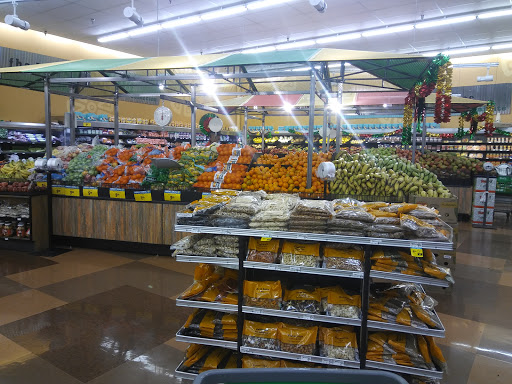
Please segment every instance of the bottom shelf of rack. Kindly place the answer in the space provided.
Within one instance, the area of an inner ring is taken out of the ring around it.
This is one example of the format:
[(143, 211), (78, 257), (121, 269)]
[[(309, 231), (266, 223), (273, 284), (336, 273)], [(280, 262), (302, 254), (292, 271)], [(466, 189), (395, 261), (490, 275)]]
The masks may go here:
[(221, 347), (229, 349), (237, 350), (237, 342), (235, 341), (220, 340), (201, 337), (195, 336), (189, 336), (184, 334), (184, 330), (182, 327), (176, 334), (176, 341), (189, 343), (194, 344), (208, 345), (212, 346)]
[(443, 378), (443, 371), (437, 371), (412, 367), (409, 367), (395, 364), (366, 360), (366, 368), (371, 368), (378, 369), (400, 373), (427, 377), (439, 379)]
[(360, 362), (356, 361), (337, 359), (318, 356), (294, 353), (279, 351), (275, 351), (266, 349), (254, 348), (242, 346), (240, 348), (240, 352), (248, 354), (256, 355), (279, 358), (298, 361), (307, 362), (352, 368), (360, 368)]
[(175, 375), (174, 373), (175, 378), (190, 380), (195, 380), (195, 378), (199, 375), (195, 374), (186, 372), (184, 370), (183, 362), (179, 364), (179, 365), (175, 370)]

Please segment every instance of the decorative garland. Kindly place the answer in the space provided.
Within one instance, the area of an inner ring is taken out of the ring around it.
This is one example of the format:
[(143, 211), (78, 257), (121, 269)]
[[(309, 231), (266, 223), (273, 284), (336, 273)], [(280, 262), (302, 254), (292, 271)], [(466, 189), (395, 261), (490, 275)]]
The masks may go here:
[(414, 91), (410, 91), (405, 100), (403, 123), (402, 137), (401, 141), (404, 146), (411, 144), (412, 136), (413, 113), (415, 102), (416, 96)]
[(218, 117), (214, 114), (212, 113), (208, 113), (204, 115), (203, 115), (200, 120), (199, 122), (199, 126), (202, 133), (208, 136), (211, 132), (211, 130), (209, 128), (209, 124), (212, 118)]
[(437, 89), (434, 113), (434, 121), (437, 123), (445, 123), (450, 121), (451, 107), (452, 83), (452, 79), (453, 69), (449, 61), (439, 67), (438, 76), (436, 86)]
[(485, 131), (485, 135), (489, 137), (492, 136), (493, 132), (495, 131), (494, 122), (494, 113), (495, 105), (494, 101), (489, 101), (487, 104), (485, 112), (485, 126), (484, 124)]

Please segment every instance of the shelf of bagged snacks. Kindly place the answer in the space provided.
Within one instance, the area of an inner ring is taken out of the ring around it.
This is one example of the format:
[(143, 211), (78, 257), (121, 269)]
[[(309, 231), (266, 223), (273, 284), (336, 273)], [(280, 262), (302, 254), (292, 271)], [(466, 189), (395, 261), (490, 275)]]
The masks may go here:
[(236, 313), (238, 310), (238, 305), (220, 303), (216, 302), (211, 302), (199, 301), (183, 299), (178, 298), (176, 301), (176, 306), (205, 309), (216, 310), (216, 311), (225, 312)]
[(330, 358), (319, 356), (295, 353), (286, 352), (282, 351), (277, 351), (266, 349), (256, 348), (241, 346), (240, 351), (247, 354), (272, 357), (298, 361), (315, 363), (359, 369), (360, 367), (360, 362), (356, 360), (352, 361), (350, 360), (346, 360)]
[[(189, 226), (179, 224), (175, 227), (177, 231), (182, 227), (187, 227), (187, 232), (210, 234), (214, 234), (246, 236), (253, 235), (258, 237), (281, 238), (295, 240), (313, 240), (325, 242), (329, 242), (332, 235), (326, 234), (311, 234), (316, 237), (309, 238), (302, 232), (295, 232), (273, 231), (250, 229), (235, 229), (223, 227), (207, 227), (195, 225)], [(263, 308), (244, 305), (241, 312), (248, 314), (264, 315), (313, 321), (331, 323), (360, 325), (362, 320), (356, 319), (347, 319), (340, 318), (336, 319), (329, 316), (267, 308)], [(432, 329), (425, 326), (417, 327), (390, 322), (389, 318), (381, 322), (369, 320), (367, 324), (369, 328), (374, 329), (390, 330), (419, 335), (414, 337), (433, 336), (444, 337), (444, 329), (434, 311), (429, 315), (432, 321), (439, 324), (439, 329)], [(442, 372), (435, 370), (434, 366), (409, 367), (401, 365), (368, 360), (367, 367), (379, 365), (379, 368), (399, 372), (437, 378), (442, 376)], [(291, 352), (277, 351), (250, 347), (245, 345), (241, 347), (241, 351), (250, 354), (279, 357), (300, 361), (305, 361), (328, 364), (326, 358), (305, 354), (287, 355)], [(254, 269), (264, 269), (276, 271), (297, 272), (307, 273), (317, 269), (321, 271), (323, 268), (312, 267), (310, 263), (298, 266), (278, 264), (274, 264), (276, 260), (267, 263), (253, 260), (244, 260), (244, 267), (257, 267)], [(334, 235), (335, 243), (344, 243), (354, 244), (355, 241), (343, 241), (346, 236)], [(423, 246), (427, 241), (418, 246), (418, 240), (409, 240), (416, 249)], [(435, 241), (436, 245), (441, 245), (440, 249), (451, 243)], [(392, 239), (393, 246), (404, 246), (396, 239)], [(359, 368), (359, 362), (350, 361), (349, 363)], [(403, 274), (398, 273), (397, 280), (402, 281)], [(363, 244), (379, 245), (368, 241)], [(342, 272), (351, 274), (355, 271), (344, 271)], [(186, 215), (187, 219), (195, 215)], [(190, 226), (198, 231), (190, 230)], [(395, 335), (401, 335), (398, 333), (390, 332)], [(283, 232), (286, 236), (280, 236)], [(436, 280), (432, 278), (425, 278), (431, 280)], [(410, 319), (414, 318), (411, 313)], [(317, 266), (322, 265), (318, 262)]]
[(332, 316), (308, 313), (304, 312), (288, 311), (277, 309), (273, 309), (256, 307), (246, 306), (245, 305), (241, 308), (243, 313), (247, 313), (271, 316), (304, 320), (314, 321), (322, 323), (340, 324), (342, 325), (361, 326), (361, 319), (357, 318), (351, 318)]
[(370, 275), (371, 278), (375, 278), (395, 281), (399, 281), (425, 285), (444, 287), (450, 287), (450, 282), (448, 281), (429, 277), (409, 275), (401, 273), (393, 272), (387, 272), (381, 271), (371, 270)]
[(244, 261), (244, 268), (253, 269), (257, 269), (277, 271), (301, 273), (319, 275), (341, 277), (359, 279), (363, 279), (363, 271), (354, 271), (335, 269), (323, 268), (319, 268), (302, 266), (279, 264), (275, 264), (258, 262)]
[(176, 341), (189, 343), (194, 344), (198, 344), (207, 345), (225, 348), (230, 349), (237, 350), (237, 342), (235, 341), (222, 340), (203, 337), (194, 336), (190, 336), (186, 335), (184, 328), (181, 328), (176, 334)]
[(189, 255), (182, 255), (178, 254), (175, 255), (176, 261), (181, 262), (202, 263), (213, 264), (229, 268), (238, 269), (239, 265), (238, 258), (220, 257), (201, 256)]

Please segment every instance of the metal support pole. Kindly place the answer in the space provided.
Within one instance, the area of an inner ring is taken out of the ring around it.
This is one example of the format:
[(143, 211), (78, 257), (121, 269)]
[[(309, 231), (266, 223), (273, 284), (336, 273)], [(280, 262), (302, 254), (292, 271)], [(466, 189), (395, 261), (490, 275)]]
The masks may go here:
[[(70, 137), (70, 145), (75, 145), (76, 124), (75, 111), (75, 100), (74, 96), (70, 96), (69, 101), (70, 123), (69, 121)], [(70, 88), (70, 93), (74, 95), (74, 88), (72, 85)]]
[(322, 149), (324, 153), (326, 153), (328, 149), (328, 135), (329, 137), (328, 130), (328, 120), (327, 122), (328, 116), (328, 110), (327, 105), (328, 107), (327, 100), (324, 104), (323, 119), (323, 140)]
[[(338, 103), (341, 108), (342, 103), (343, 90), (343, 86), (345, 71), (345, 62), (341, 62), (340, 75), (340, 82), (338, 83), (337, 98)], [(339, 153), (342, 138), (341, 131), (341, 109), (340, 110), (337, 114), (336, 125), (336, 153)]]
[(426, 118), (426, 114), (425, 112), (425, 117), (423, 121), (422, 132), (422, 147), (421, 151), (423, 155), (425, 153), (426, 139), (427, 129)]
[(196, 113), (197, 109), (195, 104), (196, 102), (196, 86), (192, 84), (191, 89), (191, 145), (192, 147), (196, 146)]
[(265, 114), (262, 114), (262, 120), (261, 118), (262, 124), (261, 134), (262, 142), (262, 153), (264, 152), (265, 146)]
[(49, 159), (52, 157), (52, 141), (51, 118), (51, 98), (49, 86), (49, 77), (47, 76), (44, 81), (44, 87), (45, 109), (45, 128), (46, 150), (46, 158)]
[(248, 109), (246, 106), (244, 109), (244, 123), (242, 137), (242, 143), (244, 146), (247, 145), (247, 137), (248, 119)]
[(119, 145), (119, 98), (118, 89), (116, 85), (115, 89), (114, 106), (114, 145)]
[(419, 123), (420, 122), (416, 121), (416, 124), (413, 125), (412, 140), (412, 159), (411, 161), (414, 165), (415, 161), (416, 153), (415, 154), (416, 150), (417, 128), (419, 127)]
[(315, 74), (313, 70), (311, 70), (310, 75), (310, 95), (309, 118), (308, 143), (307, 169), (307, 189), (310, 189), (312, 185), (312, 166), (313, 150), (314, 128), (315, 102), (316, 78)]

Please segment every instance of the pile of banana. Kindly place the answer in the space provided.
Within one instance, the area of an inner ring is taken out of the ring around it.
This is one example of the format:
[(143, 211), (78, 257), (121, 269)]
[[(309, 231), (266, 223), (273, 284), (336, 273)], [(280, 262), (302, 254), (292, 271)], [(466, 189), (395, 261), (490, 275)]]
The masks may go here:
[(0, 179), (16, 179), (27, 180), (31, 173), (30, 169), (34, 168), (34, 160), (21, 160), (19, 161), (12, 161), (4, 165), (0, 169)]
[(330, 187), (331, 193), (339, 195), (356, 195), (379, 196), (385, 197), (394, 196), (401, 198), (407, 195), (417, 195), (425, 197), (435, 197), (448, 198), (452, 196), (449, 190), (438, 180), (436, 175), (414, 163), (396, 156), (376, 156), (362, 153), (352, 155), (347, 152), (341, 151), (333, 162), (336, 168), (336, 176)]

